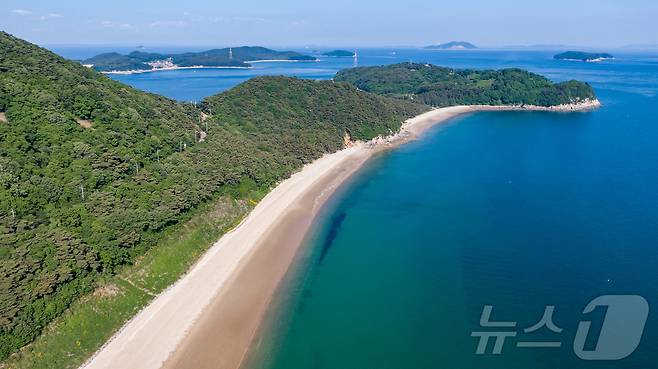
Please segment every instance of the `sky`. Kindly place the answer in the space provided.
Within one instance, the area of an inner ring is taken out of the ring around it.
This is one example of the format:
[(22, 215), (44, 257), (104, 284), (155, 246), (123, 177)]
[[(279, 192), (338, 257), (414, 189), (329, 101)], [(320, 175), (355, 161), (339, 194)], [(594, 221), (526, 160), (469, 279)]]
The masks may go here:
[(72, 44), (163, 45), (205, 45), (228, 46), (246, 45), (283, 46), (419, 46), (457, 40), (465, 40), (481, 46), (497, 47), (513, 45), (573, 45), (595, 47), (614, 47), (642, 44), (658, 44), (658, 0), (553, 0), (533, 1), (511, 0), (382, 0), (372, 1), (327, 0), (323, 1), (209, 0), (162, 1), (140, 0), (1, 0), (0, 5), (0, 29), (40, 45)]

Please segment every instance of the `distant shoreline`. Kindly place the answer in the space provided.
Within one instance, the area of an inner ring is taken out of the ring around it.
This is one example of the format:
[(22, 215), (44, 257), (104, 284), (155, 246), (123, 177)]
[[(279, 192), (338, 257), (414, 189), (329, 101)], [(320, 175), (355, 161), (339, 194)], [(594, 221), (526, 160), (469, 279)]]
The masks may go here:
[(133, 74), (138, 74), (155, 72), (164, 71), (181, 70), (186, 69), (251, 69), (254, 67), (246, 66), (248, 67), (230, 66), (194, 66), (180, 67), (176, 67), (158, 68), (147, 70), (143, 70), (113, 71), (101, 71), (102, 74), (122, 74), (126, 75)]
[(609, 57), (611, 58), (603, 58), (585, 59), (587, 60), (580, 59), (576, 59), (566, 58), (562, 59), (562, 58), (556, 60), (564, 61), (581, 62), (583, 62), (588, 63), (606, 61), (607, 60), (612, 60), (616, 59), (613, 57)]
[(598, 99), (554, 107), (520, 106), (457, 106), (434, 109), (405, 121), (397, 134), (386, 137), (379, 137), (367, 142), (350, 142), (345, 149), (325, 156), (307, 165), (268, 193), (239, 226), (219, 239), (184, 276), (158, 296), (119, 330), (102, 348), (81, 367), (86, 369), (117, 368), (165, 369), (182, 367), (207, 368), (239, 368), (256, 338), (269, 304), (278, 286), (294, 259), (319, 210), (329, 197), (369, 159), (376, 153), (416, 139), (429, 128), (463, 114), (481, 111), (540, 111), (561, 112), (588, 111), (600, 106)]
[[(101, 71), (101, 73), (106, 74), (128, 75), (133, 74), (138, 74), (154, 72), (165, 71), (179, 70), (188, 69), (253, 69), (253, 66), (206, 66), (201, 65), (197, 66), (180, 66), (139, 70), (129, 70), (123, 71), (119, 70), (107, 71)], [(279, 60), (273, 59), (271, 60), (265, 60), (245, 61), (244, 63), (252, 64), (256, 63), (277, 62), (320, 62), (320, 59), (308, 60)], [(93, 68), (93, 64), (92, 66), (84, 65), (90, 68)]]
[(293, 60), (283, 59), (279, 60), (277, 59), (263, 60), (259, 60), (245, 61), (245, 63), (257, 63), (276, 62), (320, 62), (321, 60), (317, 58), (316, 59), (310, 60)]

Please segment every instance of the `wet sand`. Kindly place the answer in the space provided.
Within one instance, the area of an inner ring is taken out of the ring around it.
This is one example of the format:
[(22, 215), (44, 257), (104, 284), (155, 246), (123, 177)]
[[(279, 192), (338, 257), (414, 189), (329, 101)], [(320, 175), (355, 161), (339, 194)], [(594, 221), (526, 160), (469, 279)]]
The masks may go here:
[(321, 206), (331, 194), (334, 189), (362, 165), (368, 157), (367, 152), (363, 152), (328, 173), (289, 209), (283, 217), (275, 222), (257, 245), (254, 252), (236, 273), (228, 288), (214, 299), (183, 341), (165, 364), (163, 368), (238, 368), (244, 358), (277, 287), (283, 278), (303, 242), (305, 236)]

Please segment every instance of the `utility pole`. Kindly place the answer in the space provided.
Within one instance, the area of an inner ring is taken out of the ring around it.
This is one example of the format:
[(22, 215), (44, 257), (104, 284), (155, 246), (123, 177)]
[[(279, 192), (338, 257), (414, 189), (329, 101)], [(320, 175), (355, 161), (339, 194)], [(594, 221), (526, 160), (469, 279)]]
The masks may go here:
[(13, 207), (11, 210), (12, 219), (13, 218), (15, 218), (15, 211)]
[(139, 163), (135, 163), (136, 173), (137, 176), (139, 173)]
[(159, 150), (160, 149), (156, 149), (156, 152), (157, 162), (160, 163)]
[(81, 197), (83, 201), (85, 200), (84, 187), (83, 185), (80, 185)]

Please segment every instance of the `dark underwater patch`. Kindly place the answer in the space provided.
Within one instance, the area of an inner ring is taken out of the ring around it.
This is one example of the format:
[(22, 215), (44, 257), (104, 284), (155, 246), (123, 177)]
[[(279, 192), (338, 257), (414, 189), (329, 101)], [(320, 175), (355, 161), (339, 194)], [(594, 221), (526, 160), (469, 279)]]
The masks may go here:
[(326, 255), (333, 244), (343, 222), (346, 217), (346, 212), (342, 211), (332, 218), (328, 232), (324, 241), (321, 251), (320, 256), (317, 263), (318, 265), (322, 263)]

